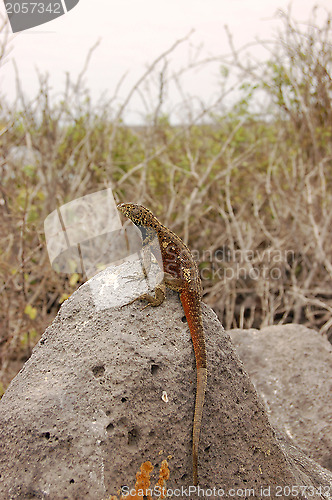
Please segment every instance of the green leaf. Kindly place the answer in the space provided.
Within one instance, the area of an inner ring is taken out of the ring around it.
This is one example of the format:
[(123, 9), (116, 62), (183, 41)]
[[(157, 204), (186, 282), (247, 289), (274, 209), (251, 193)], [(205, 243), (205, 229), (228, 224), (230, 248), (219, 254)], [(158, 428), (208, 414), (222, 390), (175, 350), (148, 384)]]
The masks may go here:
[(75, 287), (80, 278), (80, 275), (78, 273), (74, 273), (70, 278), (69, 283), (71, 287)]
[(25, 165), (22, 170), (29, 178), (33, 178), (35, 176), (36, 172), (36, 165), (32, 165), (28, 164), (30, 165)]
[(31, 306), (31, 304), (29, 304), (25, 307), (24, 312), (31, 320), (34, 320), (36, 318), (37, 314), (37, 309)]

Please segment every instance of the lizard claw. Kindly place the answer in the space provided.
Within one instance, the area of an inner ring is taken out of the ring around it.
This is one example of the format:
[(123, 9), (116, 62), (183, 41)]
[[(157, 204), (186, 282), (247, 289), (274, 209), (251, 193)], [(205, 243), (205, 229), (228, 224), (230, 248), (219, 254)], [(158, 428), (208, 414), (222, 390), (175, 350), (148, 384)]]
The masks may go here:
[(146, 276), (144, 274), (139, 276), (137, 275), (131, 275), (124, 277), (129, 280), (128, 281), (128, 282), (133, 281), (138, 281), (140, 282), (144, 280), (145, 278), (146, 280)]
[(152, 306), (151, 305), (151, 303), (147, 303), (144, 307), (141, 308), (141, 312), (142, 311), (148, 307)]

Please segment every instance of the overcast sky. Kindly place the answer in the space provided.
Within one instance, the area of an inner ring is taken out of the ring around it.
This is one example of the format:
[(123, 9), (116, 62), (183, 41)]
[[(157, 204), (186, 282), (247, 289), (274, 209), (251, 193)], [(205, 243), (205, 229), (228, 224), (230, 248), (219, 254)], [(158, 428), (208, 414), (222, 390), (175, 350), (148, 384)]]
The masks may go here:
[[(30, 96), (35, 95), (38, 89), (36, 70), (49, 73), (53, 91), (57, 94), (64, 86), (65, 72), (69, 71), (75, 77), (82, 68), (88, 51), (100, 38), (100, 44), (94, 53), (86, 77), (86, 83), (95, 96), (107, 89), (111, 95), (117, 83), (123, 74), (127, 71), (126, 84), (131, 85), (144, 70), (146, 64), (172, 45), (176, 39), (181, 38), (194, 28), (192, 43), (202, 43), (207, 54), (217, 54), (229, 52), (223, 25), (228, 25), (237, 46), (254, 40), (256, 36), (270, 38), (281, 21), (273, 18), (278, 8), (287, 9), (289, 0), (122, 0), (116, 2), (112, 0), (80, 0), (77, 6), (65, 15), (46, 24), (11, 36), (12, 49), (7, 63), (0, 70), (0, 91), (11, 99), (15, 97), (15, 80), (12, 59), (15, 59), (21, 78), (23, 89)], [(292, 4), (292, 13), (297, 20), (306, 22), (314, 3), (329, 9), (332, 0), (294, 0)], [(188, 56), (184, 50), (179, 50), (173, 55), (180, 62)], [(5, 13), (3, 2), (0, 2), (0, 12)]]

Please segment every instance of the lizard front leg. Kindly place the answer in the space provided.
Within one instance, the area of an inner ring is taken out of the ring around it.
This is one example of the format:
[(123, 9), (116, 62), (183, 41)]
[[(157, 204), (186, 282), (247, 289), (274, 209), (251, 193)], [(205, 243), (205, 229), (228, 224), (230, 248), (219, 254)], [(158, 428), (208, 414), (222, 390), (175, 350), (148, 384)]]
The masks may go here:
[[(155, 307), (160, 305), (165, 299), (166, 295), (166, 289), (164, 279), (164, 273), (160, 270), (156, 276), (155, 294), (154, 296), (150, 294), (146, 293), (139, 296), (127, 303), (122, 306), (123, 307), (131, 304), (137, 300), (144, 300), (148, 302), (142, 309), (143, 310), (148, 307), (151, 306)], [(139, 278), (136, 276), (130, 276), (130, 278), (135, 279), (141, 281), (147, 279), (151, 266), (151, 252), (148, 245), (144, 245), (142, 249), (142, 260), (143, 276)]]

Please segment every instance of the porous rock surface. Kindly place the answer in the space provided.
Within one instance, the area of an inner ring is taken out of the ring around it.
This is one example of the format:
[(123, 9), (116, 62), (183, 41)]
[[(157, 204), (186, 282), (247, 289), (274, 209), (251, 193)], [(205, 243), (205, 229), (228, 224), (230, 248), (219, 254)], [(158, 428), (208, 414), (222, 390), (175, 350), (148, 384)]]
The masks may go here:
[[(121, 279), (129, 265), (125, 264), (116, 268), (109, 268), (79, 288), (63, 305), (56, 318), (35, 348), (31, 357), (10, 385), (0, 403), (0, 499), (105, 499), (118, 492), (121, 486), (133, 487), (139, 466), (148, 459), (154, 466), (152, 485), (156, 482), (161, 461), (168, 457), (170, 476), (166, 486), (170, 489), (192, 486), (192, 429), (196, 382), (195, 363), (191, 339), (178, 295), (169, 291), (167, 299), (160, 307), (142, 310), (139, 301), (120, 309), (120, 304), (128, 301)], [(204, 409), (199, 455), (200, 488), (224, 489), (223, 498), (244, 498), (243, 492), (234, 496), (234, 491), (253, 491), (255, 498), (283, 498), (283, 488), (298, 486), (313, 488), (310, 495), (292, 495), (292, 498), (323, 498), (317, 487), (327, 487), (331, 475), (286, 442), (279, 444), (270, 425), (263, 406), (230, 341), (213, 312), (208, 307), (202, 306), (208, 353), (208, 387)], [(198, 498), (197, 492), (191, 490), (190, 498)], [(135, 292), (135, 281), (130, 290)]]
[(270, 421), (273, 427), (281, 431), (288, 436), (290, 442), (298, 446), (311, 458), (327, 469), (332, 471), (332, 347), (328, 340), (316, 332), (301, 325), (289, 325), (269, 326), (259, 330), (254, 329), (244, 330), (231, 330), (229, 333), (240, 357), (267, 409)]

